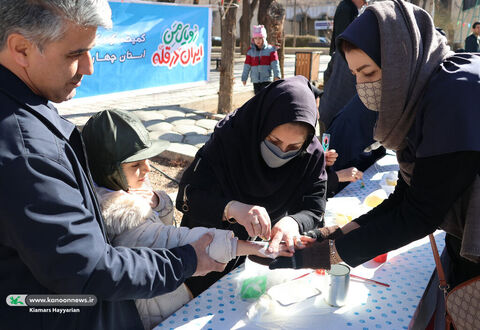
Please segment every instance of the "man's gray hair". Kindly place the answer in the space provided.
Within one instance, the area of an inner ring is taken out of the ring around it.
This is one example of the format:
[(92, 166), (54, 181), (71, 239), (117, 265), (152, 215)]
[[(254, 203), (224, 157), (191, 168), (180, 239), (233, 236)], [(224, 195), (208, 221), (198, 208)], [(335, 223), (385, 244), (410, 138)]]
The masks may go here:
[(8, 36), (14, 33), (19, 33), (35, 44), (41, 51), (48, 42), (60, 40), (63, 36), (66, 30), (68, 21), (83, 27), (98, 26), (109, 28), (112, 26), (111, 13), (107, 0), (0, 0), (0, 50), (4, 49)]

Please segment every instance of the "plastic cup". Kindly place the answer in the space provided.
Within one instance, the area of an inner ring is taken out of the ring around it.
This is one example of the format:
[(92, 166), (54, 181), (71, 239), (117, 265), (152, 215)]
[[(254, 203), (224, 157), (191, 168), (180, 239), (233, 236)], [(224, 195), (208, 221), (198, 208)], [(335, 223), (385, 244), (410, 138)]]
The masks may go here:
[(386, 262), (388, 253), (384, 253), (384, 254), (379, 255), (373, 259), (375, 262), (382, 263)]

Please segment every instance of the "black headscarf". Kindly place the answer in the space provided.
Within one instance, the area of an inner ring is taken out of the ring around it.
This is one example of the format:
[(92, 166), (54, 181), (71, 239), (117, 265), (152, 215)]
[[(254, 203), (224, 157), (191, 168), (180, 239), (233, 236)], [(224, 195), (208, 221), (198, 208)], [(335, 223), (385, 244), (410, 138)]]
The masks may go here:
[[(406, 137), (415, 119), (420, 100), (431, 76), (448, 56), (453, 55), (446, 43), (446, 38), (436, 31), (431, 16), (421, 8), (400, 0), (376, 2), (366, 8), (365, 13), (356, 19), (338, 38), (348, 40), (381, 63), (382, 75), (382, 91), (381, 102), (374, 134), (374, 138), (387, 148), (398, 151), (404, 149), (407, 143)], [(364, 31), (361, 35), (355, 32), (357, 30)], [(378, 40), (378, 45), (373, 44), (373, 40)]]
[[(209, 163), (213, 170), (225, 196), (245, 203), (259, 205), (265, 207), (273, 220), (284, 215), (303, 194), (319, 179), (326, 180), (323, 151), (320, 143), (314, 135), (314, 129), (317, 118), (317, 110), (314, 97), (309, 82), (302, 75), (273, 82), (241, 107), (227, 116), (218, 123), (210, 139), (200, 151), (199, 155)], [(284, 165), (278, 168), (271, 168), (266, 165), (260, 153), (260, 144), (276, 126), (291, 122), (304, 122), (311, 128), (309, 134), (300, 154)]]

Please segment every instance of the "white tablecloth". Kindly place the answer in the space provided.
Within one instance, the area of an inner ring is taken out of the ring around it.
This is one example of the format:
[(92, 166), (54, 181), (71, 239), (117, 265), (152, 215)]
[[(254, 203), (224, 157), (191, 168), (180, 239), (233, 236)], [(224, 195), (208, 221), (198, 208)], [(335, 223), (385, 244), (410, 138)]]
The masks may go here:
[[(426, 237), (397, 250), (389, 252), (387, 263), (381, 264), (371, 261), (352, 269), (352, 274), (374, 279), (391, 285), (387, 287), (351, 279), (347, 305), (340, 308), (329, 307), (324, 301), (322, 294), (286, 307), (274, 303), (270, 305), (266, 313), (257, 313), (255, 317), (248, 317), (247, 313), (259, 300), (242, 300), (237, 291), (238, 279), (245, 270), (244, 265), (226, 275), (211, 287), (160, 324), (156, 329), (297, 329), (406, 329), (427, 284), (435, 266), (428, 238)], [(364, 175), (365, 188), (362, 188), (360, 182), (349, 184), (338, 196), (327, 203), (327, 208), (336, 208), (342, 205), (351, 208), (358, 207), (369, 193), (380, 188), (378, 183), (384, 173), (398, 169), (394, 156), (387, 155), (366, 171)], [(316, 285), (322, 281), (322, 277), (314, 273), (302, 279)], [(439, 231), (435, 235), (440, 252), (444, 246), (444, 233)], [(308, 272), (307, 270), (288, 270), (291, 279)]]

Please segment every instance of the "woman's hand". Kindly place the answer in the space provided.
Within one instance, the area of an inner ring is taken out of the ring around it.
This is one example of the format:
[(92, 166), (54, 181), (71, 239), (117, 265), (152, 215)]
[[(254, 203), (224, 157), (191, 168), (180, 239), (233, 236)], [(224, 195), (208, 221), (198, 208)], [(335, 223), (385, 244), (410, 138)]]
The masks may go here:
[(338, 157), (338, 153), (336, 153), (336, 150), (332, 149), (325, 152), (326, 167), (327, 166), (332, 166), (335, 162)]
[(363, 175), (363, 172), (359, 171), (356, 167), (351, 167), (349, 168), (337, 171), (336, 173), (338, 177), (339, 182), (354, 182), (360, 179), (362, 179)]
[(249, 255), (255, 255), (259, 257), (275, 259), (279, 256), (289, 256), (287, 257), (293, 256), (293, 253), (289, 251), (286, 245), (282, 243), (279, 247), (278, 253), (269, 253), (267, 250), (268, 246), (268, 242), (247, 242), (252, 245), (251, 246), (249, 253)]
[[(239, 245), (237, 245), (237, 255), (242, 255), (238, 253), (238, 246), (243, 242), (243, 244), (253, 244), (248, 253), (249, 254), (248, 258), (252, 261), (259, 264), (268, 266), (275, 258), (280, 257), (293, 257), (294, 255), (287, 247), (285, 243), (280, 243), (278, 253), (269, 253), (264, 244), (265, 242), (253, 242), (238, 241)], [(312, 245), (317, 240), (311, 237), (305, 236), (300, 236), (295, 242), (295, 250), (301, 250)], [(254, 250), (252, 253), (252, 249)]]
[(298, 224), (293, 218), (286, 216), (276, 223), (272, 230), (272, 238), (267, 252), (272, 253), (278, 253), (280, 245), (283, 240), (287, 247), (290, 252), (294, 252), (295, 248), (295, 244), (299, 239), (300, 236)]
[(245, 227), (250, 237), (254, 237), (259, 236), (264, 238), (269, 239), (271, 235), (271, 223), (270, 218), (265, 208), (255, 205), (251, 205), (235, 201), (230, 205), (228, 212), (228, 218), (233, 218), (240, 224)]

